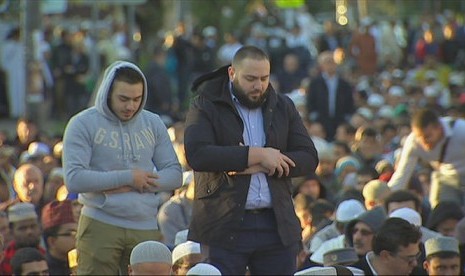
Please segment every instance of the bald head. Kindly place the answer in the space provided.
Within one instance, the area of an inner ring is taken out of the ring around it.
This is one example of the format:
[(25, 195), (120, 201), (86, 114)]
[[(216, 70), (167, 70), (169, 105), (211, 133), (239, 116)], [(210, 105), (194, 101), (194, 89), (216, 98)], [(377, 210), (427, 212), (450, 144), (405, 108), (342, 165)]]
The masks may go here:
[(14, 189), (17, 194), (19, 199), (23, 202), (29, 202), (35, 205), (38, 204), (43, 194), (43, 190), (44, 182), (43, 175), (41, 171), (37, 166), (30, 164), (24, 164), (19, 167), (16, 171), (14, 175)]

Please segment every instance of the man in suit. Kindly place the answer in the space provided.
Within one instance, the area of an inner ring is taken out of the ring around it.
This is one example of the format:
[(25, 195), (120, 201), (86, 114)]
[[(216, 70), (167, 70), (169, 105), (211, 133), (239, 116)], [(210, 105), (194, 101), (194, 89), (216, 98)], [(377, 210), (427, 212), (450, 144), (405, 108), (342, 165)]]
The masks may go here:
[(306, 104), (308, 115), (308, 119), (312, 121), (318, 121), (324, 126), (327, 134), (327, 140), (331, 142), (334, 138), (335, 132), (338, 125), (349, 120), (354, 111), (354, 101), (352, 93), (352, 88), (349, 83), (342, 78), (337, 72), (338, 66), (334, 60), (333, 52), (325, 51), (320, 54), (318, 58), (318, 63), (321, 71), (320, 75), (311, 80), (310, 86), (307, 92), (307, 100)]

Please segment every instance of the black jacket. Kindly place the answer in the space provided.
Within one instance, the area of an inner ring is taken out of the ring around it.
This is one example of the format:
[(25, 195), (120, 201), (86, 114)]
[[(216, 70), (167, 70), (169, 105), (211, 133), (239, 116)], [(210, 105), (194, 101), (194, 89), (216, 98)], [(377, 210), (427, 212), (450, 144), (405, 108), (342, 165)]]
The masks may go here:
[(322, 75), (320, 75), (313, 79), (312, 79), (307, 93), (306, 106), (309, 114), (316, 112), (318, 117), (311, 119), (321, 123), (326, 131), (328, 140), (332, 141), (336, 131), (337, 126), (342, 123), (348, 121), (354, 112), (354, 102), (352, 89), (349, 83), (340, 77), (338, 77), (336, 93), (336, 100), (334, 113), (334, 117), (331, 117), (329, 113), (329, 94), (327, 85)]
[[(187, 115), (184, 141), (187, 160), (195, 173), (195, 200), (193, 206), (193, 215), (188, 238), (201, 243), (229, 248), (233, 248), (236, 238), (235, 231), (240, 225), (250, 183), (250, 175), (228, 176), (227, 171), (242, 171), (247, 168), (249, 147), (240, 145), (244, 144), (243, 135), (243, 122), (233, 103), (229, 89), (229, 80), (226, 66), (216, 71), (201, 77), (194, 83), (193, 90), (196, 94)], [(291, 194), (291, 177), (302, 176), (314, 171), (318, 163), (317, 152), (292, 101), (286, 96), (277, 94), (270, 85), (268, 88), (270, 93), (263, 107), (264, 128), (266, 133), (266, 146), (278, 149), (289, 157), (296, 163), (296, 167), (291, 168), (289, 177), (267, 177), (280, 236), (284, 245), (288, 245), (301, 239), (301, 227), (295, 214)]]

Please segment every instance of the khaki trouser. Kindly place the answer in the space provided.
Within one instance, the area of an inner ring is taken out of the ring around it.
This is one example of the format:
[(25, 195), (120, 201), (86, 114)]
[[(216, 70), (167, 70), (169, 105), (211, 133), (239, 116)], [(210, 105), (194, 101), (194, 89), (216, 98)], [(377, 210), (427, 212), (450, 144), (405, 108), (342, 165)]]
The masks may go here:
[(162, 234), (157, 230), (138, 230), (123, 228), (103, 223), (85, 216), (81, 215), (78, 228), (76, 245), (78, 254), (78, 266), (77, 275), (127, 275), (127, 269), (132, 248), (140, 242), (148, 240), (160, 240)]

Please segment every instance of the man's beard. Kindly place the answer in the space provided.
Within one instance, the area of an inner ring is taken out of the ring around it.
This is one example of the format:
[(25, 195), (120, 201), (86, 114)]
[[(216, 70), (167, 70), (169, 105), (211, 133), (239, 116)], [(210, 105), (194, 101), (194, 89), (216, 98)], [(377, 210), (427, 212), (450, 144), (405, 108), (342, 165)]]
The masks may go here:
[(266, 100), (267, 96), (269, 92), (267, 91), (260, 95), (258, 99), (254, 101), (247, 97), (247, 96), (246, 92), (242, 89), (237, 81), (233, 81), (233, 84), (232, 91), (234, 95), (242, 105), (250, 109), (255, 109), (261, 107), (262, 105)]

